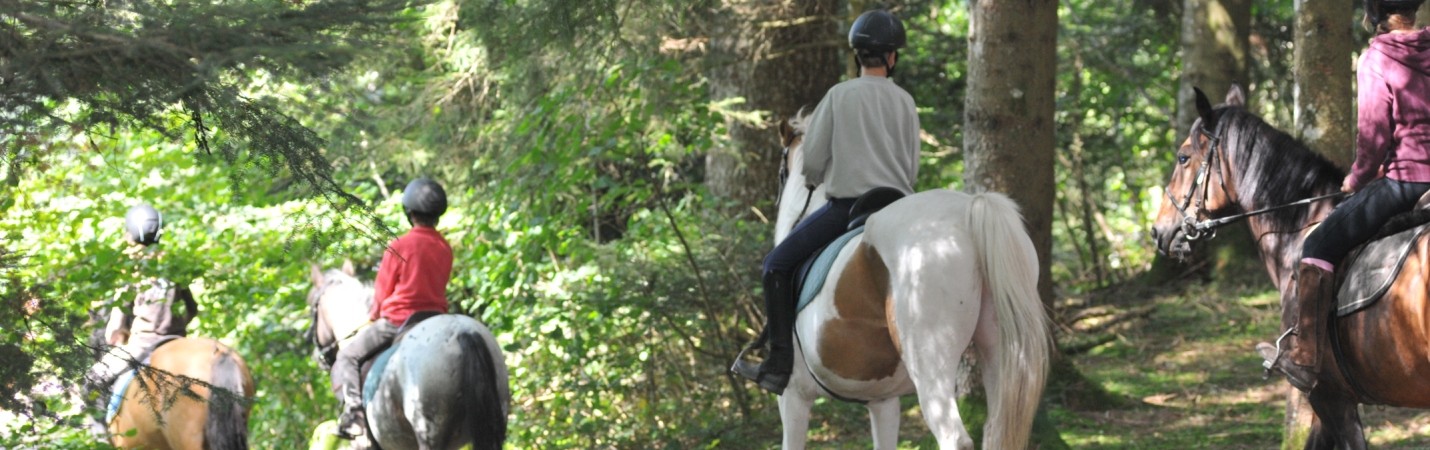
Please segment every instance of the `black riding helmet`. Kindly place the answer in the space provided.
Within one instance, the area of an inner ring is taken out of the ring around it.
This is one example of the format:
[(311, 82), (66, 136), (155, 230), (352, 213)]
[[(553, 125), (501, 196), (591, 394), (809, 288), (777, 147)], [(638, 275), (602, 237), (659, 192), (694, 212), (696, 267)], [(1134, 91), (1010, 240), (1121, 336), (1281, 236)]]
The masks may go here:
[(405, 212), (433, 218), (441, 216), (447, 210), (447, 200), (445, 191), (440, 184), (429, 178), (422, 177), (411, 181), (404, 190), (402, 201)]
[(158, 211), (149, 205), (141, 203), (130, 208), (125, 217), (125, 227), (127, 234), (127, 239), (137, 244), (150, 245), (157, 243), (160, 237), (162, 225), (162, 218)]
[(891, 76), (893, 70), (885, 56), (890, 52), (894, 52), (906, 45), (906, 34), (902, 22), (892, 14), (884, 10), (871, 10), (860, 15), (851, 26), (848, 38), (850, 47), (855, 50), (856, 62), (877, 58), (889, 71)]
[(1388, 18), (1390, 11), (1394, 11), (1413, 10), (1422, 4), (1425, 0), (1365, 0), (1364, 5), (1366, 16), (1370, 21), (1373, 27), (1377, 27)]
[(856, 50), (884, 53), (895, 51), (903, 47), (906, 43), (906, 33), (902, 22), (887, 10), (871, 10), (860, 15), (851, 26), (848, 38), (850, 47)]

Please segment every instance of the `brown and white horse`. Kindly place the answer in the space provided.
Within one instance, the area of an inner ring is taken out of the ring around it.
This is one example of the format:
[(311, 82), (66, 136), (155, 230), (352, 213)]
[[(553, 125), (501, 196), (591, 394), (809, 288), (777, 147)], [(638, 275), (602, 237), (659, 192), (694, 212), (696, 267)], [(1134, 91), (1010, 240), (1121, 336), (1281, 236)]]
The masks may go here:
[(125, 390), (123, 403), (109, 425), (114, 446), (124, 449), (223, 450), (247, 449), (248, 419), (255, 386), (245, 362), (229, 347), (210, 338), (177, 338), (155, 349), (147, 367), (142, 368)]
[[(814, 300), (796, 317), (796, 364), (788, 387), (779, 400), (786, 449), (804, 449), (811, 406), (818, 397), (830, 395), (867, 402), (876, 449), (894, 449), (897, 445), (900, 415), (899, 396), (917, 393), (927, 424), (941, 447), (964, 449), (974, 446), (956, 406), (959, 363), (970, 344), (976, 351), (990, 406), (983, 448), (1016, 449), (1025, 448), (1046, 378), (1050, 349), (1049, 320), (1037, 292), (1038, 261), (1016, 205), (1004, 195), (994, 193), (968, 194), (945, 189), (911, 194), (868, 218), (864, 232), (841, 250), (828, 277)], [(802, 163), (799, 140), (800, 117), (792, 127), (781, 125), (791, 175), (784, 183), (776, 229), (776, 242), (783, 240), (805, 212), (816, 210), (826, 201), (821, 187), (811, 194), (799, 169)]]
[[(1269, 211), (1245, 219), (1257, 240), (1262, 260), (1285, 302), (1293, 287), (1291, 275), (1300, 257), (1305, 231), (1322, 221), (1332, 211), (1332, 201), (1305, 201), (1338, 192), (1344, 173), (1340, 169), (1245, 109), (1243, 92), (1234, 85), (1222, 106), (1213, 108), (1200, 89), (1197, 93), (1200, 118), (1193, 126), (1191, 137), (1177, 149), (1177, 163), (1153, 229), (1158, 251), (1181, 258), (1189, 254), (1191, 242), (1211, 236), (1219, 220), (1228, 220), (1250, 212)], [(1398, 276), (1380, 300), (1349, 315), (1331, 320), (1331, 345), (1323, 345), (1319, 382), (1308, 395), (1315, 414), (1306, 448), (1365, 449), (1366, 443), (1358, 412), (1358, 403), (1424, 408), (1430, 407), (1430, 311), (1426, 307), (1430, 297), (1430, 241), (1424, 235), (1415, 240)], [(1358, 265), (1341, 268), (1343, 273), (1359, 270)], [(1295, 317), (1283, 318), (1283, 323), (1294, 323)], [(1284, 204), (1294, 207), (1273, 209)]]

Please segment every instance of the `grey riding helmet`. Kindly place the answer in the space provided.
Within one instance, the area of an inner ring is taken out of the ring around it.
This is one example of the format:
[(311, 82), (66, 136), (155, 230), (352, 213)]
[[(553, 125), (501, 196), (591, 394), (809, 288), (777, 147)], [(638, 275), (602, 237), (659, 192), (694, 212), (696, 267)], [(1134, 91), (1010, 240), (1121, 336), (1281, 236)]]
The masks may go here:
[(150, 205), (141, 203), (130, 208), (125, 216), (125, 227), (127, 234), (127, 239), (137, 244), (150, 245), (157, 243), (161, 237), (162, 218), (159, 212)]

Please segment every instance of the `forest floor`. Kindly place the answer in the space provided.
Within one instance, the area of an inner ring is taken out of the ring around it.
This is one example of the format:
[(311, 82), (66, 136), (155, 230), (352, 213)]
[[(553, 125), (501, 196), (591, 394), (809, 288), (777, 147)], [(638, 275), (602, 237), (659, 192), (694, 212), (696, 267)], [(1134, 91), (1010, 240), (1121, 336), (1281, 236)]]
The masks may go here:
[[(1275, 449), (1281, 445), (1289, 385), (1279, 378), (1263, 379), (1260, 357), (1253, 350), (1255, 343), (1271, 339), (1277, 330), (1279, 311), (1277, 295), (1267, 284), (1251, 281), (1227, 284), (1195, 283), (1174, 289), (1158, 290), (1123, 288), (1066, 299), (1060, 306), (1059, 344), (1064, 348), (1080, 347), (1069, 359), (1084, 381), (1051, 385), (1045, 399), (1045, 412), (1069, 448), (1130, 449)], [(1430, 448), (1430, 411), (1362, 406), (1362, 417), (1371, 448)], [(867, 417), (861, 406), (823, 400), (814, 410), (811, 425), (811, 448), (870, 448)], [(916, 398), (906, 397), (900, 448), (938, 448), (920, 417)], [(760, 437), (778, 442), (777, 427)]]

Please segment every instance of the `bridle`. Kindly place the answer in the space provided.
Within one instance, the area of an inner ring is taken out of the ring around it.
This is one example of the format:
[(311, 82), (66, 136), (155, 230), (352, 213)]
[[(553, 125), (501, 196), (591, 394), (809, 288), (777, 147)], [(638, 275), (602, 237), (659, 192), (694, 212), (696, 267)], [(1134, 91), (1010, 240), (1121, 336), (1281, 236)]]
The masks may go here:
[[(779, 178), (780, 192), (782, 192), (786, 185), (790, 175), (789, 159), (790, 149), (794, 146), (791, 144), (786, 144), (782, 148), (779, 171)], [(804, 218), (806, 214), (814, 193), (814, 189), (807, 189), (807, 195), (803, 206), (800, 213), (793, 222), (797, 224)], [(795, 130), (787, 142), (792, 143), (801, 138), (805, 133), (801, 130)], [(782, 198), (782, 194), (777, 194), (776, 203), (777, 208)]]
[[(1207, 157), (1205, 162), (1198, 170), (1193, 182), (1180, 203), (1169, 190), (1165, 193), (1182, 218), (1181, 230), (1187, 242), (1215, 238), (1217, 229), (1242, 219), (1283, 209), (1349, 195), (1348, 193), (1340, 192), (1308, 198), (1280, 205), (1214, 219), (1198, 220), (1207, 214), (1205, 207), (1210, 190), (1210, 167), (1216, 165), (1219, 158), (1225, 163), (1225, 156), (1218, 150), (1223, 148), (1223, 136), (1207, 131), (1201, 123), (1193, 130), (1192, 143), (1199, 143), (1201, 135), (1207, 138)], [(1232, 192), (1227, 190), (1225, 170), (1215, 170), (1223, 191), (1229, 196)], [(1224, 126), (1218, 123), (1217, 130), (1222, 130)], [(1196, 195), (1200, 188), (1200, 196)]]

